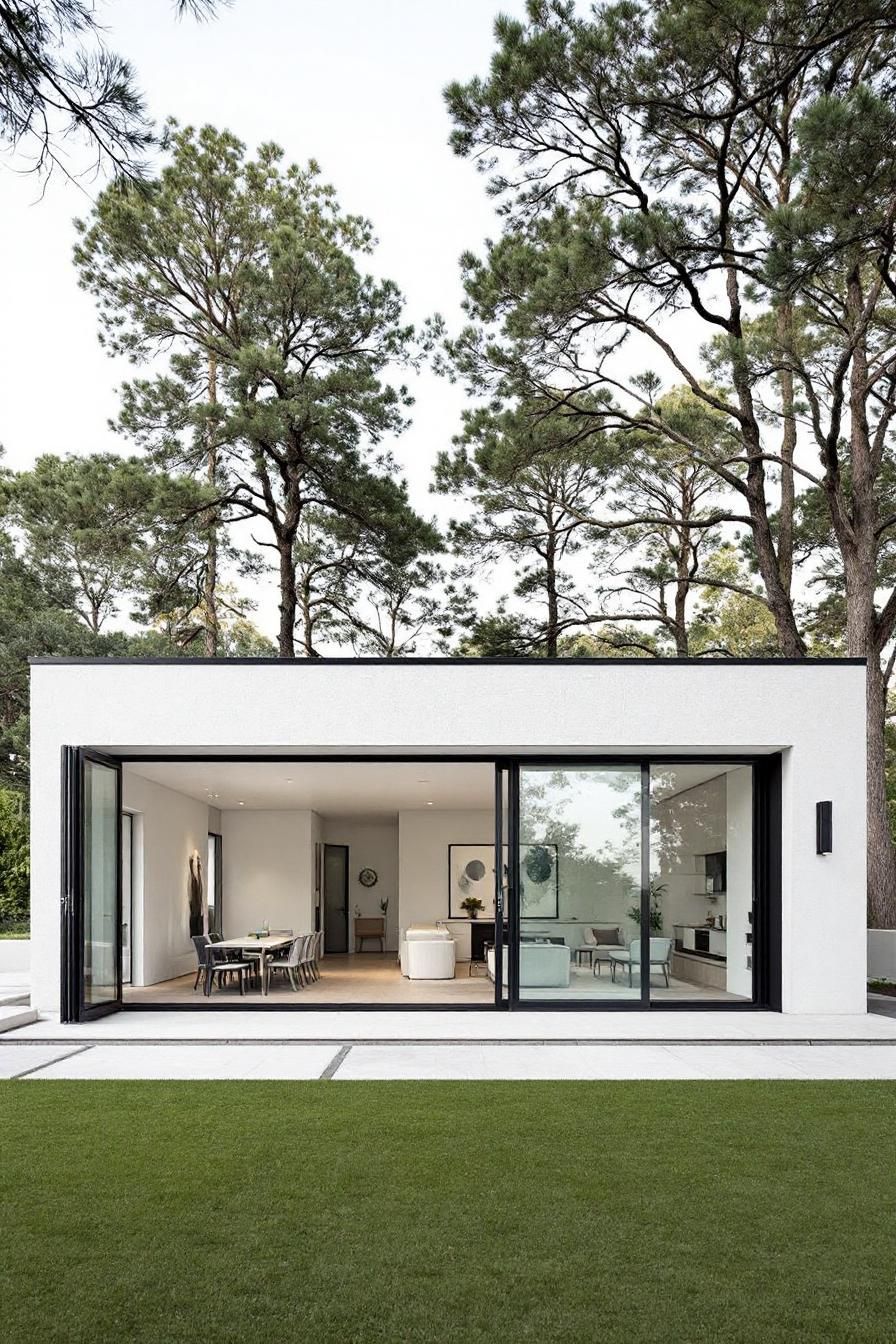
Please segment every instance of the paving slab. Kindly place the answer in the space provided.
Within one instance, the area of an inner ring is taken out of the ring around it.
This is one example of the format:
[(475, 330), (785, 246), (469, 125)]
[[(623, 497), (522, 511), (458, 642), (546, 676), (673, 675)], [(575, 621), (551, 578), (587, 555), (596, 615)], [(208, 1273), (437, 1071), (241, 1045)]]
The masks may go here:
[(309, 1080), (319, 1078), (337, 1053), (332, 1046), (158, 1045), (98, 1045), (61, 1058), (28, 1075), (28, 1080), (76, 1079), (169, 1080)]
[(12, 1079), (82, 1051), (85, 1047), (75, 1044), (70, 1046), (34, 1045), (26, 1044), (11, 1046), (0, 1044), (0, 1079)]
[(435, 1045), (353, 1046), (334, 1073), (335, 1080), (415, 1079), (456, 1080), (633, 1080), (836, 1079), (896, 1079), (896, 1051), (887, 1046), (769, 1046), (544, 1045)]

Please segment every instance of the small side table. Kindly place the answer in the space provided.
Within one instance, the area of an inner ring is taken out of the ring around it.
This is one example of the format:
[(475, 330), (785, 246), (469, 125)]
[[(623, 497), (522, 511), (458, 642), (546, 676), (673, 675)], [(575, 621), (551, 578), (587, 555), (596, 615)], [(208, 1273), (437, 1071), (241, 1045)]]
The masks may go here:
[(380, 952), (385, 953), (385, 917), (364, 917), (355, 916), (354, 921), (355, 952), (362, 952), (364, 941), (374, 939), (380, 942)]
[(593, 968), (593, 959), (596, 946), (585, 945), (575, 948), (575, 955), (576, 965), (582, 966), (583, 962), (583, 957), (587, 954), (588, 961), (588, 965)]

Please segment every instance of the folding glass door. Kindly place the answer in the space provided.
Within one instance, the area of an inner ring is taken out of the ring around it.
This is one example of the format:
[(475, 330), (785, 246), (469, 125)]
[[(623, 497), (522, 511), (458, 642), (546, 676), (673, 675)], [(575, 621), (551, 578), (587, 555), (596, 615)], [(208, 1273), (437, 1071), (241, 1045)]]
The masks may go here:
[(63, 899), (62, 1019), (66, 1021), (84, 1020), (115, 1011), (122, 1003), (122, 900), (121, 771), (118, 763), (98, 753), (82, 749), (65, 748), (65, 787)]

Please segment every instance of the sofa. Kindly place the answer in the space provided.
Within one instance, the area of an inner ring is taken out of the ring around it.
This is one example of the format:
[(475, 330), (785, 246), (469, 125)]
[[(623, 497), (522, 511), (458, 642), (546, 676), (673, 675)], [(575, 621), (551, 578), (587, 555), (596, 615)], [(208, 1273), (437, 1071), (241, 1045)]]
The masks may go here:
[(417, 925), (408, 927), (402, 934), (400, 944), (400, 966), (402, 975), (410, 979), (454, 979), (456, 962), (456, 942), (449, 931), (434, 925)]
[[(570, 982), (570, 970), (571, 950), (566, 944), (543, 942), (523, 942), (519, 948), (519, 988), (568, 987)], [(490, 978), (495, 979), (494, 948), (490, 947), (487, 952), (487, 965)], [(503, 982), (507, 984), (508, 951), (505, 947), (503, 962)]]

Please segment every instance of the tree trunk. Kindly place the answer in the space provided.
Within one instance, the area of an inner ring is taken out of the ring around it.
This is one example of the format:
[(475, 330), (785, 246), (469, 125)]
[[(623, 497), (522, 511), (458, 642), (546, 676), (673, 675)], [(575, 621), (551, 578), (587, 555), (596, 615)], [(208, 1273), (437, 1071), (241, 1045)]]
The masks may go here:
[(886, 792), (886, 749), (885, 744), (886, 688), (877, 652), (871, 652), (868, 657), (866, 682), (867, 690), (867, 856), (868, 922), (870, 927), (896, 929), (896, 848), (893, 843)]
[[(784, 368), (779, 375), (783, 424), (781, 451), (782, 464), (781, 469), (780, 506), (778, 532), (778, 567), (782, 584), (789, 597), (791, 592), (793, 565), (795, 483), (793, 466), (797, 440), (797, 431), (794, 378), (790, 368)], [(793, 310), (791, 303), (782, 303), (777, 313), (777, 337), (780, 350), (788, 349), (792, 341)]]
[[(204, 628), (205, 656), (213, 658), (218, 657), (219, 643), (219, 623), (217, 607), (218, 527), (217, 508), (214, 507), (208, 517), (208, 539), (203, 580)], [(208, 428), (207, 465), (207, 482), (213, 490), (217, 488), (217, 460), (216, 429), (212, 418)], [(208, 358), (208, 402), (211, 407), (217, 406), (217, 359), (211, 354)]]
[(296, 570), (293, 545), (294, 533), (277, 535), (277, 546), (279, 557), (280, 600), (279, 605), (280, 618), (278, 648), (278, 657), (283, 658), (291, 658), (295, 656), (295, 630), (297, 606), (296, 589)]
[(557, 589), (556, 554), (556, 547), (553, 535), (549, 535), (546, 550), (546, 586), (548, 610), (548, 618), (546, 632), (546, 653), (549, 658), (557, 657), (558, 643), (559, 607)]
[(302, 644), (304, 655), (309, 659), (317, 656), (313, 644), (313, 629), (314, 623), (311, 606), (311, 585), (310, 580), (304, 578), (298, 588), (300, 594), (298, 603), (301, 614), (302, 634)]
[[(878, 466), (871, 448), (866, 397), (868, 362), (865, 340), (858, 340), (853, 357), (849, 385), (851, 493), (846, 495), (839, 473), (827, 472), (825, 482), (835, 531), (843, 559), (846, 591), (848, 653), (867, 659), (866, 688), (867, 782), (867, 888), (868, 922), (873, 927), (896, 928), (896, 854), (891, 831), (886, 792), (886, 752), (885, 733), (887, 686), (881, 666), (882, 646), (888, 641), (888, 632), (880, 629), (875, 599), (878, 582), (879, 545)], [(848, 311), (853, 324), (859, 322), (864, 302), (860, 270), (857, 265), (848, 282)]]

